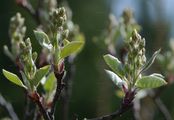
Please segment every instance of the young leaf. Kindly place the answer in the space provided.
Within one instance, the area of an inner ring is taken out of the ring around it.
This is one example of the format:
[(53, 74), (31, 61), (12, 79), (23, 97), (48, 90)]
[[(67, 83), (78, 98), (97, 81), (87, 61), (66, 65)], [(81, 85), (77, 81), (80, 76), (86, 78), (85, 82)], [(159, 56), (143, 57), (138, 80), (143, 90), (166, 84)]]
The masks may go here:
[(31, 89), (30, 83), (23, 71), (20, 71), (22, 78), (23, 81), (25, 85), (26, 85), (28, 89)]
[(146, 61), (146, 63), (142, 68), (141, 72), (140, 73), (147, 70), (153, 63), (155, 59), (160, 52), (161, 50), (159, 48), (159, 50), (155, 52), (149, 60), (147, 63)]
[(126, 82), (122, 80), (120, 80), (122, 79), (113, 72), (109, 70), (105, 70), (108, 75), (112, 81), (113, 81), (115, 85), (122, 89), (122, 85), (123, 85), (127, 86)]
[(155, 76), (163, 79), (166, 78), (162, 75), (158, 73), (154, 73), (149, 76)]
[(67, 39), (64, 39), (63, 41), (63, 45), (66, 45), (70, 43)]
[(42, 31), (34, 31), (35, 36), (39, 43), (42, 47), (45, 47), (50, 50), (52, 48), (52, 44), (51, 46), (50, 41), (47, 35), (47, 34)]
[(141, 78), (136, 81), (135, 86), (143, 89), (148, 88), (156, 88), (167, 84), (167, 82), (162, 78), (153, 74), (149, 76), (145, 76)]
[(37, 71), (34, 78), (31, 80), (31, 84), (37, 87), (39, 84), (41, 80), (48, 72), (50, 68), (50, 66), (48, 65), (46, 66), (45, 66), (41, 68), (38, 70)]
[(122, 75), (122, 63), (115, 57), (111, 55), (108, 54), (103, 56), (106, 63), (113, 71), (121, 77)]
[(50, 91), (54, 90), (56, 83), (55, 85), (56, 79), (54, 73), (52, 73), (54, 72), (50, 73), (45, 82), (43, 86), (44, 88), (47, 92), (52, 92)]
[(66, 57), (70, 55), (79, 51), (82, 47), (84, 43), (83, 41), (75, 41), (71, 42), (66, 45), (61, 49), (60, 56), (61, 59)]
[(17, 85), (26, 89), (28, 88), (22, 83), (22, 82), (17, 75), (3, 69), (3, 73), (6, 78), (11, 82)]

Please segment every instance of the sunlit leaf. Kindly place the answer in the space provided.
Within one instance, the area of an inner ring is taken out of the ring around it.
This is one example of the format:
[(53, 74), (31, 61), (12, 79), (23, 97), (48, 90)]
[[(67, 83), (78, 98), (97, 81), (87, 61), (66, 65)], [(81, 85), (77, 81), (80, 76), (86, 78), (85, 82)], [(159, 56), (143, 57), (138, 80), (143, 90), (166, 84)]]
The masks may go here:
[(70, 43), (67, 39), (64, 39), (63, 41), (63, 45), (66, 45)]
[(78, 52), (81, 48), (83, 46), (84, 42), (80, 41), (72, 41), (74, 42), (70, 42), (70, 43), (66, 45), (61, 49), (60, 58), (64, 58), (74, 53)]
[(10, 72), (3, 69), (3, 73), (6, 78), (11, 82), (17, 85), (26, 89), (28, 88), (22, 83), (22, 82), (16, 74)]
[(106, 63), (113, 71), (121, 77), (122, 75), (122, 63), (115, 57), (109, 54), (103, 56)]
[(54, 73), (52, 73), (54, 72), (50, 73), (45, 82), (43, 85), (44, 89), (48, 92), (52, 91), (52, 89), (53, 91), (56, 85), (55, 82), (56, 84), (56, 79)]
[(85, 42), (85, 38), (83, 34), (79, 33), (81, 34), (78, 34), (76, 35), (74, 40), (77, 41), (81, 41)]
[(32, 57), (33, 61), (35, 62), (38, 56), (37, 52), (33, 52)]
[(45, 47), (50, 50), (52, 48), (52, 44), (51, 46), (50, 41), (47, 35), (47, 34), (42, 31), (34, 31), (35, 36), (39, 43), (42, 47)]
[(110, 79), (114, 82), (115, 85), (122, 89), (122, 87), (123, 85), (127, 86), (126, 82), (124, 81), (117, 75), (113, 72), (109, 70), (105, 70)]
[(155, 76), (163, 79), (166, 78), (162, 75), (158, 73), (154, 73), (149, 76)]
[(25, 85), (26, 85), (28, 89), (31, 89), (30, 83), (23, 71), (20, 71), (22, 78), (23, 81)]
[(136, 87), (144, 89), (145, 88), (156, 88), (167, 84), (167, 82), (161, 77), (158, 76), (160, 75), (157, 76), (153, 74), (149, 76), (145, 76), (137, 80), (135, 84)]
[(37, 70), (37, 71), (34, 78), (31, 80), (32, 85), (36, 86), (37, 87), (44, 76), (49, 72), (50, 66), (48, 65), (49, 66), (45, 66)]

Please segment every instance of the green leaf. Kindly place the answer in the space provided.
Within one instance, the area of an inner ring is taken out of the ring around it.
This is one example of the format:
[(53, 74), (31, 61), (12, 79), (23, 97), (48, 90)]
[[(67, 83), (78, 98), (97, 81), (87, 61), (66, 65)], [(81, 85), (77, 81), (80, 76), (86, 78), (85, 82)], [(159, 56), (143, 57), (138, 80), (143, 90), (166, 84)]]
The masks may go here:
[(22, 79), (24, 83), (30, 91), (31, 87), (31, 86), (29, 81), (23, 71), (20, 71), (22, 78)]
[(61, 59), (66, 57), (70, 55), (79, 51), (82, 47), (84, 43), (83, 41), (75, 41), (71, 42), (66, 45), (61, 49), (60, 56)]
[(31, 84), (37, 87), (44, 76), (49, 72), (50, 66), (51, 65), (46, 65), (48, 66), (45, 66), (37, 70), (37, 71), (34, 78), (31, 80)]
[(161, 50), (159, 48), (159, 50), (155, 52), (149, 60), (147, 63), (146, 61), (146, 63), (142, 68), (141, 72), (140, 73), (147, 70), (153, 63), (155, 59), (160, 52)]
[(161, 74), (159, 78), (159, 74), (157, 75), (153, 74), (149, 76), (145, 76), (141, 78), (136, 81), (135, 86), (143, 89), (148, 88), (156, 88), (167, 84), (167, 83), (161, 76)]
[(35, 62), (38, 56), (37, 52), (33, 52), (32, 54), (32, 58), (34, 62)]
[(149, 76), (155, 76), (163, 79), (166, 78), (162, 75), (158, 73), (154, 73)]
[(47, 34), (42, 31), (34, 31), (35, 36), (41, 46), (46, 48), (50, 50), (51, 48), (52, 50), (52, 44), (51, 46), (50, 41), (47, 35)]
[(120, 88), (122, 88), (122, 84), (123, 85), (127, 86), (127, 83), (124, 81), (117, 75), (113, 72), (109, 70), (105, 70), (110, 79), (114, 82), (114, 84)]
[(80, 33), (80, 34), (75, 35), (74, 39), (72, 40), (76, 41), (80, 41), (85, 42), (85, 38), (83, 34)]
[(64, 39), (63, 41), (63, 45), (66, 45), (70, 43), (67, 39)]
[(122, 63), (115, 57), (109, 54), (103, 56), (106, 63), (113, 71), (121, 77), (122, 77)]
[(51, 92), (53, 89), (54, 91), (54, 89), (56, 86), (55, 82), (56, 84), (56, 79), (54, 73), (52, 73), (54, 72), (50, 73), (45, 82), (43, 86), (44, 88), (47, 92)]
[(28, 88), (22, 83), (22, 82), (17, 75), (3, 69), (3, 73), (6, 78), (11, 82), (17, 85), (26, 89)]

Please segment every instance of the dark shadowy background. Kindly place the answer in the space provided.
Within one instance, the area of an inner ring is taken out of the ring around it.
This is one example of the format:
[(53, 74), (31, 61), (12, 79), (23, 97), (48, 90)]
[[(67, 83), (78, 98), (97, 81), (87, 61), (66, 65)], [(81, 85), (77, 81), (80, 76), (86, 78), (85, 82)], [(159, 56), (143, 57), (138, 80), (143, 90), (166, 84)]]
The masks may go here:
[[(166, 47), (169, 39), (173, 34), (174, 23), (173, 22), (174, 14), (172, 11), (174, 10), (171, 5), (174, 4), (173, 0), (67, 0), (69, 5), (72, 10), (73, 14), (73, 21), (80, 26), (80, 29), (84, 34), (86, 38), (86, 44), (82, 52), (78, 56), (75, 61), (76, 69), (73, 86), (72, 96), (70, 102), (70, 119), (75, 114), (82, 118), (86, 117), (90, 118), (110, 113), (116, 110), (119, 106), (121, 99), (115, 95), (115, 90), (114, 86), (110, 80), (109, 81), (104, 72), (104, 68), (107, 68), (102, 58), (103, 54), (106, 54), (106, 51), (101, 50), (92, 40), (94, 36), (100, 36), (105, 28), (107, 27), (109, 13), (111, 12), (115, 14), (117, 18), (120, 16), (124, 8), (128, 7), (133, 9), (137, 21), (143, 28), (141, 32), (142, 36), (146, 38), (147, 56), (149, 56), (156, 50), (160, 48), (163, 50), (167, 49)], [(25, 23), (27, 27), (27, 34), (26, 36), (30, 37), (33, 43), (33, 50), (38, 51), (38, 44), (35, 39), (32, 31), (36, 28), (36, 24), (29, 14), (25, 10), (20, 7), (16, 5), (15, 0), (1, 0), (0, 5), (0, 92), (7, 100), (11, 102), (15, 109), (19, 117), (21, 117), (24, 110), (24, 98), (23, 89), (20, 88), (13, 85), (4, 78), (1, 71), (3, 68), (15, 72), (15, 67), (11, 61), (3, 53), (3, 45), (10, 45), (10, 41), (8, 35), (9, 20), (16, 12), (20, 12), (26, 19)], [(171, 113), (174, 118), (174, 98), (173, 94), (174, 90), (174, 86), (171, 86), (162, 93), (162, 99)], [(133, 116), (130, 111), (118, 119), (123, 120), (133, 120)], [(157, 111), (155, 115), (155, 120), (164, 120), (159, 111)], [(4, 110), (0, 107), (0, 118), (7, 115)], [(34, 0), (32, 0), (32, 1), (34, 5)]]

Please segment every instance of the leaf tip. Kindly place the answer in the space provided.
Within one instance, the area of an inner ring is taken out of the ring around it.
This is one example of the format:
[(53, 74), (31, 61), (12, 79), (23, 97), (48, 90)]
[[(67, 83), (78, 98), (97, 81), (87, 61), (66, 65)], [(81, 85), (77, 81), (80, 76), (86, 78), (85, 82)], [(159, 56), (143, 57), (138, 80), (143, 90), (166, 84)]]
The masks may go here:
[(2, 72), (5, 77), (7, 75), (5, 75), (8, 71), (4, 69), (2, 69)]

